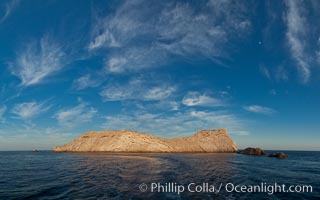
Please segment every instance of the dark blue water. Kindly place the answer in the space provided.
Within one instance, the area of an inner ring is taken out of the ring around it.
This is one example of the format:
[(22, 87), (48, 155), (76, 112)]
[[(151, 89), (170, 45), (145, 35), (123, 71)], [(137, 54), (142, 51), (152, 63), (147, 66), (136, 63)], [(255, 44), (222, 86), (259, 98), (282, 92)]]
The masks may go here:
[[(249, 156), (237, 154), (121, 154), (99, 153), (53, 153), (49, 151), (35, 152), (0, 152), (0, 199), (229, 199), (320, 199), (320, 152), (308, 152), (288, 151), (289, 159), (283, 159)], [(294, 185), (311, 185), (313, 192), (302, 192), (298, 193), (284, 192), (277, 192), (270, 195), (266, 192), (229, 192), (224, 188), (227, 183), (231, 183), (235, 185), (247, 185), (275, 184), (275, 182), (279, 184)], [(174, 192), (166, 192), (155, 189), (151, 192), (151, 183), (163, 185), (170, 183), (185, 186), (185, 191), (180, 193)], [(206, 191), (196, 192), (189, 191), (187, 187), (191, 182), (201, 186), (204, 182), (216, 187), (222, 186), (219, 192)], [(148, 190), (143, 192), (138, 188), (141, 183), (146, 184), (141, 188)]]

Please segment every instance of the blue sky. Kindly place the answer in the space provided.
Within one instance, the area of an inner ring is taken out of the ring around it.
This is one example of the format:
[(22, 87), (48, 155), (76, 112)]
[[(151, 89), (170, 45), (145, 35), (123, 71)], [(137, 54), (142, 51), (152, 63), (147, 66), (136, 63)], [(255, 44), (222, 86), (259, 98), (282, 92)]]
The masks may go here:
[(257, 146), (267, 149), (289, 149), (320, 150), (320, 105), (320, 30), (318, 26), (320, 14), (320, 3), (316, 1), (161, 1), (134, 0), (126, 1), (67, 1), (41, 0), (27, 1), (12, 0), (0, 2), (0, 150), (48, 149), (67, 142), (84, 132), (92, 130), (127, 129), (150, 133), (163, 137), (178, 137), (190, 135), (201, 129), (227, 128), (239, 147)]

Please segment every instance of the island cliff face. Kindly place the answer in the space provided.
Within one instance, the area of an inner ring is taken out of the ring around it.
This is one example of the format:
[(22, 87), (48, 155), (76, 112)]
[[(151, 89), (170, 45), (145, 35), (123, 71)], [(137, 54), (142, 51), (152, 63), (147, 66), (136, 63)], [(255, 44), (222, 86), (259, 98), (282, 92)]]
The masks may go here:
[(229, 135), (226, 129), (219, 129), (217, 130), (204, 130), (198, 131), (195, 135), (187, 137), (167, 139), (158, 137), (148, 134), (144, 134), (133, 131), (124, 130), (94, 131), (86, 133), (80, 136), (73, 141), (64, 145), (55, 147), (54, 152), (144, 152), (148, 153), (165, 152), (237, 152), (237, 147), (236, 145)]

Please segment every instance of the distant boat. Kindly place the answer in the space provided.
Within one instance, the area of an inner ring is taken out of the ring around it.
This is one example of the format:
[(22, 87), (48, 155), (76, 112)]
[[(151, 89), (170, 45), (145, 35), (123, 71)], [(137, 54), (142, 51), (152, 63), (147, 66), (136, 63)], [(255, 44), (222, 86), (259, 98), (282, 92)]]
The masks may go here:
[(33, 149), (32, 152), (39, 152), (39, 150), (35, 149)]

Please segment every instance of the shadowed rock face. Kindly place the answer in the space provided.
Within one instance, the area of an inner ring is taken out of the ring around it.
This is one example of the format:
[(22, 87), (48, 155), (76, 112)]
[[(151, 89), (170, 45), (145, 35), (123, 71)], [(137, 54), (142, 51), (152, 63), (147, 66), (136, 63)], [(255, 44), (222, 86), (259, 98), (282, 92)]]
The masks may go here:
[(269, 157), (284, 158), (285, 158), (289, 157), (284, 153), (282, 152), (278, 152), (276, 153), (272, 153), (267, 156)]
[[(260, 148), (255, 148), (249, 147), (243, 150), (238, 151), (238, 153), (248, 155), (259, 156), (263, 156), (267, 155), (264, 150), (263, 150)], [(276, 153), (272, 153), (268, 154), (268, 157), (285, 158), (289, 157), (284, 153), (282, 152), (278, 152)]]
[(144, 134), (133, 131), (123, 130), (97, 131), (88, 132), (80, 136), (73, 141), (61, 146), (54, 147), (54, 152), (237, 152), (237, 146), (228, 134), (226, 129), (219, 129), (217, 130), (204, 130), (198, 131), (195, 135), (187, 137), (167, 139), (158, 137), (148, 134)]
[(245, 149), (238, 152), (241, 154), (249, 155), (262, 156), (266, 155), (266, 153), (260, 148), (253, 148), (249, 147)]

